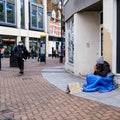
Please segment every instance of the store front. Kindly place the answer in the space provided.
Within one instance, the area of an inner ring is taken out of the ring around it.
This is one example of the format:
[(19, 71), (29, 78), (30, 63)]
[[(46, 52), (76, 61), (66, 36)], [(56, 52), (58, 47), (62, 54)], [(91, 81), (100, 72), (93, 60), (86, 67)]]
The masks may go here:
[(16, 44), (16, 37), (6, 36), (0, 36), (2, 41), (3, 47), (3, 57), (10, 57), (11, 53), (11, 52), (15, 46)]
[(31, 53), (31, 57), (33, 57), (33, 58), (38, 56), (38, 52), (40, 47), (40, 39), (34, 38), (30, 38), (29, 41), (29, 49)]
[[(56, 50), (58, 53), (58, 55), (61, 51), (61, 37), (59, 37), (49, 36), (49, 56), (53, 55), (52, 54), (52, 49)], [(63, 37), (62, 40), (63, 38), (63, 42), (65, 42), (65, 39)]]

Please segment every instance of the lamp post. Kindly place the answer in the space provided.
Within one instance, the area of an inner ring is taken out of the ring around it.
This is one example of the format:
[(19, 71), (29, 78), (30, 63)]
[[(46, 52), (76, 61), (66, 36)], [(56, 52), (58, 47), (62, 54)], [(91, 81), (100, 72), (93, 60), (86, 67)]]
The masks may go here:
[(62, 29), (62, 11), (63, 1), (61, 0), (56, 0), (52, 0), (53, 4), (55, 4), (55, 5), (59, 3), (59, 1), (60, 1), (61, 5), (60, 3), (60, 8), (61, 20), (60, 19), (61, 23), (61, 50), (60, 53), (61, 51), (60, 56), (60, 61), (58, 62), (63, 63), (63, 58), (64, 54), (63, 49), (63, 42)]

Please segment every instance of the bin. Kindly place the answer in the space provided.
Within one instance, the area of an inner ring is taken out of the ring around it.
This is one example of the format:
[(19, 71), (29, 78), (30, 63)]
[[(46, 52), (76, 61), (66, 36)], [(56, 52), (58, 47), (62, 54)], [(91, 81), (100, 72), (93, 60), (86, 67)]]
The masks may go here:
[(10, 67), (18, 67), (17, 60), (16, 62), (16, 58), (13, 53), (14, 52), (11, 52), (10, 59)]

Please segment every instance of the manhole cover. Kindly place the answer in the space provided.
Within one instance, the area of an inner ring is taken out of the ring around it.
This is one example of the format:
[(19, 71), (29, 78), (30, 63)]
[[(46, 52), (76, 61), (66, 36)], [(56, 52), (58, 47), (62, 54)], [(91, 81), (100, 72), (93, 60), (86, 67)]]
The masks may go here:
[(2, 119), (5, 120), (16, 120), (13, 118), (4, 118), (6, 119)]
[(32, 80), (32, 78), (22, 78), (22, 80)]

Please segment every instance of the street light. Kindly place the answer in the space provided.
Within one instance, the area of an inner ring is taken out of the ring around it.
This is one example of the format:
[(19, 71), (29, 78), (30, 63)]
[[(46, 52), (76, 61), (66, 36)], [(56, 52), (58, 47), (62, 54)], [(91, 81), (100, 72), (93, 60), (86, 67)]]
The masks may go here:
[(60, 1), (60, 7), (61, 18), (60, 22), (61, 20), (61, 49), (60, 53), (61, 51), (60, 56), (60, 61), (58, 62), (63, 63), (63, 58), (64, 54), (63, 49), (63, 43), (62, 30), (62, 11), (63, 1), (61, 0), (56, 0), (52, 0), (52, 3), (56, 5), (57, 3), (58, 5), (59, 1)]

